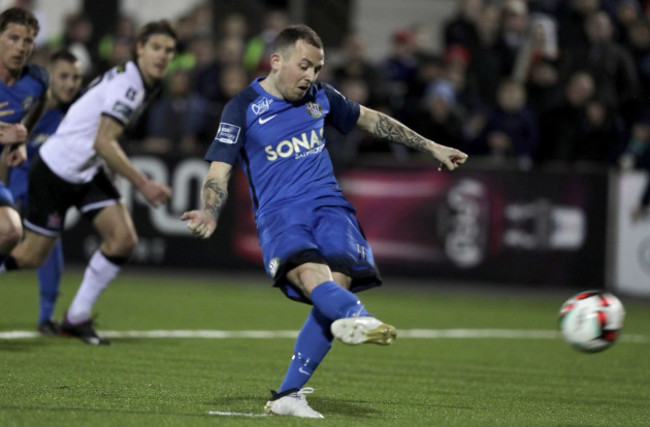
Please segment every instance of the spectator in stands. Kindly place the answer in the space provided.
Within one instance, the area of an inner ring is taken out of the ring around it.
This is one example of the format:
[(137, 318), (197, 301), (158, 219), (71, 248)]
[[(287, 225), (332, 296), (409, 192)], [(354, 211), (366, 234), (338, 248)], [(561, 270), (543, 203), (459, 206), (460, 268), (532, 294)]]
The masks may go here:
[(534, 157), (536, 153), (539, 138), (537, 117), (527, 106), (524, 86), (510, 78), (504, 78), (499, 85), (497, 97), (497, 105), (488, 114), (485, 128), (481, 137), (474, 145), (470, 151), (487, 156), (493, 161), (502, 165), (514, 160), (517, 166), (523, 169), (528, 169), (532, 166)]
[(399, 29), (394, 32), (391, 37), (390, 51), (386, 58), (382, 61), (380, 66), (385, 80), (385, 91), (387, 98), (387, 104), (395, 117), (399, 120), (409, 124), (413, 111), (406, 101), (408, 94), (412, 91), (412, 86), (416, 84), (417, 76), (417, 67), (418, 63), (414, 53), (415, 44), (414, 43), (413, 35), (408, 29)]
[(148, 136), (143, 143), (143, 148), (149, 152), (162, 153), (175, 152), (184, 155), (198, 155), (206, 150), (198, 136), (202, 133), (202, 127), (206, 125), (205, 114), (207, 107), (207, 101), (192, 90), (192, 81), (188, 70), (178, 69), (168, 78), (167, 92), (150, 107), (147, 123), (148, 127), (147, 132)]
[(540, 116), (541, 141), (536, 160), (540, 163), (559, 162), (569, 162), (575, 160), (573, 154), (576, 141), (582, 140), (587, 106), (594, 96), (596, 91), (595, 81), (591, 75), (582, 71), (572, 74), (563, 90), (563, 96)]
[(560, 19), (559, 30), (559, 44), (566, 51), (587, 49), (589, 43), (585, 29), (586, 18), (599, 10), (600, 0), (570, 0), (570, 8), (568, 14)]
[(631, 23), (627, 27), (629, 46), (630, 51), (634, 59), (635, 65), (639, 75), (640, 89), (638, 97), (646, 100), (650, 99), (650, 18), (641, 18)]
[(535, 67), (540, 63), (554, 63), (558, 60), (559, 52), (557, 41), (556, 22), (551, 18), (544, 15), (536, 15), (531, 18), (529, 29), (523, 44), (517, 53), (512, 75), (515, 80), (523, 83), (529, 80)]
[(103, 70), (127, 61), (130, 57), (130, 52), (127, 56), (124, 51), (129, 52), (137, 31), (137, 26), (134, 19), (127, 15), (121, 14), (114, 26), (115, 28), (112, 32), (103, 36), (98, 43), (98, 53), (100, 61), (99, 67)]
[(569, 52), (566, 56), (566, 62), (563, 66), (564, 74), (583, 69), (589, 70), (590, 74), (594, 77), (599, 96), (606, 102), (618, 110), (625, 116), (630, 117), (636, 109), (636, 99), (639, 88), (638, 76), (632, 56), (624, 47), (613, 40), (611, 19), (607, 13), (600, 11), (588, 16), (585, 24), (589, 44), (586, 50)]
[(460, 149), (464, 149), (462, 135), (461, 120), (456, 108), (456, 95), (454, 86), (448, 80), (440, 79), (430, 85), (426, 93), (423, 103), (423, 110), (415, 124), (414, 129), (425, 137), (430, 138), (434, 138), (442, 144)]
[(458, 9), (452, 18), (444, 24), (444, 41), (445, 47), (452, 45), (459, 45), (463, 46), (469, 51), (471, 55), (475, 55), (482, 47), (481, 38), (479, 34), (479, 25), (483, 18), (484, 7), (483, 0), (457, 0)]
[(482, 17), (478, 24), (479, 44), (478, 48), (469, 50), (471, 60), (467, 72), (467, 79), (471, 82), (469, 91), (472, 92), (473, 97), (480, 99), (485, 106), (490, 106), (495, 104), (496, 100), (496, 92), (502, 71), (501, 60), (497, 51), (496, 46), (500, 30), (501, 12), (501, 8), (495, 4), (489, 4), (486, 5), (482, 11)]
[(270, 70), (270, 63), (269, 61), (272, 50), (272, 45), (273, 41), (279, 32), (289, 24), (289, 18), (287, 13), (281, 10), (271, 10), (264, 16), (264, 27), (260, 33), (249, 41), (245, 49), (243, 63), (246, 70), (251, 74), (256, 76), (263, 75)]
[(79, 59), (83, 76), (87, 79), (94, 76), (95, 72), (95, 64), (97, 64), (98, 58), (92, 50), (90, 44), (93, 34), (93, 26), (91, 21), (85, 16), (81, 14), (74, 14), (67, 17), (63, 37), (63, 44), (66, 49), (70, 51), (73, 55)]
[(596, 96), (586, 104), (585, 112), (584, 129), (580, 138), (575, 142), (574, 151), (572, 154), (571, 159), (577, 164), (589, 163), (593, 166), (602, 166), (615, 165), (616, 161), (624, 147), (624, 139), (623, 124), (609, 105)]
[(630, 45), (627, 28), (642, 17), (642, 13), (639, 1), (637, 0), (619, 0), (616, 5), (614, 18), (615, 28), (615, 40), (620, 43), (626, 46)]
[(548, 16), (539, 14), (532, 16), (528, 36), (525, 43), (518, 52), (512, 77), (517, 81), (525, 84), (530, 107), (538, 114), (549, 108), (557, 94), (557, 89), (560, 83), (558, 66), (559, 50), (557, 43), (557, 32), (555, 20)]
[(364, 80), (367, 84), (369, 92), (367, 102), (363, 105), (368, 105), (374, 108), (380, 105), (383, 101), (382, 85), (381, 76), (372, 62), (368, 59), (365, 40), (357, 33), (349, 33), (343, 38), (342, 53), (342, 57), (338, 66), (334, 67), (333, 73), (333, 77), (338, 84), (350, 79), (355, 80)]
[(526, 43), (528, 36), (529, 15), (527, 5), (523, 0), (509, 0), (503, 5), (500, 34), (495, 47), (501, 62), (501, 70), (500, 75), (505, 76), (511, 76), (513, 72), (516, 59), (518, 53)]

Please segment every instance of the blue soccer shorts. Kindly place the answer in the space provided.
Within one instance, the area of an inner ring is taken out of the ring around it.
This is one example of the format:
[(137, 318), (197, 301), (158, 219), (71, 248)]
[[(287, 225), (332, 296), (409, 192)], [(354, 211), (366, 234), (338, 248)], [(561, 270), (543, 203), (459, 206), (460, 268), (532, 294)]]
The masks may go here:
[(262, 250), (266, 272), (274, 281), (274, 285), (280, 288), (288, 298), (303, 302), (312, 303), (286, 277), (287, 273), (299, 265), (309, 262), (329, 265), (331, 271), (342, 273), (352, 278), (351, 291), (355, 292), (381, 285), (381, 278), (377, 269), (371, 249), (366, 240), (352, 208), (345, 206), (322, 206), (318, 204), (301, 203), (291, 204), (259, 217), (257, 221), (259, 242)]

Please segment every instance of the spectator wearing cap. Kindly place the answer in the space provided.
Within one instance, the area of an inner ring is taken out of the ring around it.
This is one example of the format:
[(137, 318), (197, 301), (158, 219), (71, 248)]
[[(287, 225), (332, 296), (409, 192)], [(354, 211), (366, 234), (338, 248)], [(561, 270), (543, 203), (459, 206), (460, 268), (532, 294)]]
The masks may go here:
[(442, 79), (431, 84), (428, 88), (422, 103), (422, 110), (414, 125), (415, 130), (425, 137), (434, 139), (441, 144), (463, 149), (462, 126), (462, 121), (456, 106), (456, 90), (450, 81)]

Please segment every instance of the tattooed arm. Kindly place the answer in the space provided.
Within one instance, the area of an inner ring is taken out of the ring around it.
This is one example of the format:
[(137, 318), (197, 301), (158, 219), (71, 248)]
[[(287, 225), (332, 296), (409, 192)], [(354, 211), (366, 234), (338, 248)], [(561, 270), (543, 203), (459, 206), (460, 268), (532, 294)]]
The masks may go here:
[(181, 220), (189, 220), (187, 224), (187, 228), (195, 237), (199, 237), (205, 239), (210, 237), (216, 229), (219, 217), (225, 205), (228, 195), (228, 184), (232, 171), (232, 165), (221, 162), (212, 162), (211, 166), (204, 180), (201, 194), (202, 204), (201, 209), (186, 212), (181, 216)]
[(357, 127), (378, 138), (391, 142), (395, 142), (418, 150), (426, 153), (439, 161), (450, 170), (454, 170), (466, 161), (467, 155), (459, 150), (439, 144), (425, 138), (398, 121), (378, 111), (362, 106), (361, 107), (361, 113), (357, 123)]

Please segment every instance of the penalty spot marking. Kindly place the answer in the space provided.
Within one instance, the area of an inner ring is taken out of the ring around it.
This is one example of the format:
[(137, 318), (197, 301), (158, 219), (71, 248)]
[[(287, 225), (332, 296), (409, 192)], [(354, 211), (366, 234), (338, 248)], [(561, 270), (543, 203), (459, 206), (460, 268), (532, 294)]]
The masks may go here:
[[(269, 339), (288, 338), (295, 339), (299, 331), (289, 330), (278, 330), (274, 331), (266, 330), (231, 331), (213, 330), (154, 330), (126, 331), (99, 331), (100, 335), (109, 338), (134, 338), (167, 339), (190, 338), (217, 339)], [(552, 330), (482, 329), (400, 329), (398, 333), (398, 339), (556, 339), (560, 338), (560, 333)], [(5, 331), (0, 333), (0, 340), (32, 339), (41, 337), (38, 332), (30, 331)], [(623, 333), (618, 341), (633, 343), (650, 343), (650, 337), (642, 335), (631, 335)]]

